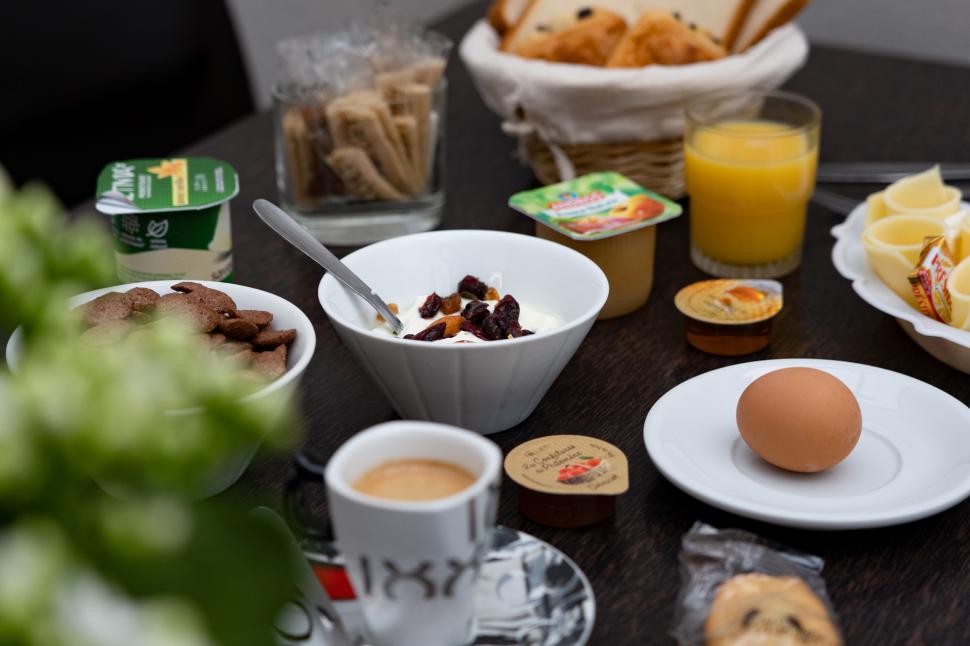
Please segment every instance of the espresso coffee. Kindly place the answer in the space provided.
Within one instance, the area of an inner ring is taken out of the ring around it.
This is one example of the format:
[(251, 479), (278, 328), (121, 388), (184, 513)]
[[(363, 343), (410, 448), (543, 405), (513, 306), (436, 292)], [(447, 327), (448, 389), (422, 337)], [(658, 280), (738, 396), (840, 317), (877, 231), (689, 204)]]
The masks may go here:
[(455, 494), (471, 486), (476, 480), (475, 476), (463, 468), (450, 463), (427, 459), (403, 459), (384, 463), (368, 471), (353, 484), (353, 488), (361, 493), (380, 498), (403, 501), (421, 501), (442, 498)]

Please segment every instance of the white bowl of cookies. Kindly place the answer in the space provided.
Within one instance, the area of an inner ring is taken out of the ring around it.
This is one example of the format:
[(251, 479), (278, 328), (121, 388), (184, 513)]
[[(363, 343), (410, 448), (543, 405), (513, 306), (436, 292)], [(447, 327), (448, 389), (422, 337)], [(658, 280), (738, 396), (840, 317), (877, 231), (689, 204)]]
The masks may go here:
[[(312, 323), (299, 308), (281, 297), (255, 288), (234, 284), (205, 281), (183, 282), (168, 280), (125, 284), (86, 292), (70, 298), (66, 306), (78, 310), (86, 328), (78, 341), (94, 347), (102, 347), (122, 343), (152, 321), (170, 314), (188, 323), (200, 339), (204, 334), (212, 352), (232, 358), (233, 368), (252, 372), (259, 387), (240, 401), (264, 398), (276, 393), (291, 396), (314, 354), (316, 339)], [(209, 477), (197, 495), (201, 498), (212, 496), (231, 486), (244, 472), (258, 450), (260, 442), (255, 442), (227, 457)], [(22, 332), (19, 328), (11, 335), (6, 348), (6, 361), (11, 370), (16, 371), (21, 360), (23, 348)], [(123, 493), (108, 482), (98, 482), (107, 492), (123, 497)], [(192, 414), (190, 410), (173, 410), (170, 414)]]
[(550, 183), (595, 171), (614, 170), (668, 196), (680, 197), (684, 189), (680, 162), (682, 153), (683, 104), (702, 93), (749, 88), (776, 89), (807, 59), (808, 45), (803, 33), (791, 21), (805, 4), (804, 0), (725, 0), (718, 2), (682, 0), (497, 0), (487, 18), (478, 22), (464, 38), (459, 51), (485, 103), (503, 119), (505, 132), (522, 138), (529, 162), (541, 182)]

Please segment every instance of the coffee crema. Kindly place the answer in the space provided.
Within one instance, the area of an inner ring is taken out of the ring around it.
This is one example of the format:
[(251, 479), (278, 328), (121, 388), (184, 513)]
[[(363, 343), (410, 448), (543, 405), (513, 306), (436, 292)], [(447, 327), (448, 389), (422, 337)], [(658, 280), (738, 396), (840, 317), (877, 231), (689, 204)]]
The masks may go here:
[(368, 495), (384, 499), (406, 501), (421, 501), (438, 499), (453, 495), (471, 486), (477, 480), (475, 476), (463, 468), (450, 463), (429, 459), (404, 459), (386, 462), (369, 470), (352, 485), (355, 490)]

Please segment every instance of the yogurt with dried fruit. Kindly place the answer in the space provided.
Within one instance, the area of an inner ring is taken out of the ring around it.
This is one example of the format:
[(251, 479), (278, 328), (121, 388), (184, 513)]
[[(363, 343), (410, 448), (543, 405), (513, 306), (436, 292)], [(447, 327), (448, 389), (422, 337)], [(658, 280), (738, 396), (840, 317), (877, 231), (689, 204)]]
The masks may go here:
[[(443, 297), (434, 292), (426, 296), (417, 296), (408, 307), (401, 309), (394, 303), (388, 304), (404, 326), (397, 336), (405, 340), (447, 343), (474, 343), (512, 339), (550, 330), (561, 325), (562, 319), (526, 304), (520, 304), (510, 293), (502, 296), (495, 287), (490, 287), (476, 277), (468, 275), (459, 281), (453, 293)], [(374, 331), (380, 334), (395, 334), (379, 316)], [(492, 277), (493, 282), (501, 278), (497, 275)]]
[[(419, 311), (427, 297), (417, 296), (409, 307), (400, 311), (398, 317), (404, 326), (402, 330), (398, 336), (402, 338), (408, 335), (414, 335), (420, 333), (443, 316), (439, 314), (431, 318), (423, 318)], [(523, 329), (536, 333), (548, 331), (557, 327), (562, 324), (562, 319), (541, 311), (527, 304), (519, 303), (520, 307), (519, 322)], [(455, 336), (439, 339), (436, 343), (478, 343), (487, 341), (467, 331), (459, 331)], [(395, 335), (390, 327), (384, 323), (380, 323), (374, 330), (384, 334)], [(482, 300), (488, 307), (488, 312), (492, 312), (500, 299)], [(457, 315), (476, 299), (461, 298), (461, 307)]]

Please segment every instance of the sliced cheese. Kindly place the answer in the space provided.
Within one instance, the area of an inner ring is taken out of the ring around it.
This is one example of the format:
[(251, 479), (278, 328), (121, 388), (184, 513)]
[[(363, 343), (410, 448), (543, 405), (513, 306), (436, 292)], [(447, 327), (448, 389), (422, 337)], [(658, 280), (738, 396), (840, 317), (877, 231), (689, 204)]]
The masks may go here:
[(880, 191), (869, 195), (866, 200), (867, 208), (866, 224), (870, 224), (889, 215), (888, 210), (884, 198), (884, 191)]
[(863, 232), (862, 241), (869, 265), (884, 283), (911, 305), (916, 307), (916, 301), (908, 277), (918, 262), (923, 248), (924, 239), (929, 236), (945, 235), (947, 229), (940, 219), (921, 215), (901, 215), (896, 217), (886, 218), (867, 225)]
[(947, 285), (951, 296), (951, 317), (950, 325), (966, 330), (970, 330), (970, 260), (964, 259), (952, 271)]
[(913, 214), (928, 215), (944, 219), (957, 213), (961, 210), (962, 193), (958, 188), (944, 185), (938, 166), (934, 166), (924, 172), (901, 179), (888, 186), (884, 191), (872, 194), (867, 199), (867, 223), (872, 223), (884, 217), (905, 214)]
[(921, 173), (901, 179), (889, 186), (886, 191), (886, 202), (891, 208), (901, 211), (907, 211), (936, 208), (947, 201), (948, 195), (937, 164)]
[(957, 261), (963, 261), (970, 257), (970, 211), (962, 211), (958, 216), (954, 216), (954, 220), (953, 225), (958, 234), (958, 241), (955, 245), (956, 249)]
[(747, 13), (742, 26), (733, 43), (733, 51), (741, 53), (759, 42), (773, 30), (793, 20), (808, 4), (810, 0), (756, 0)]

